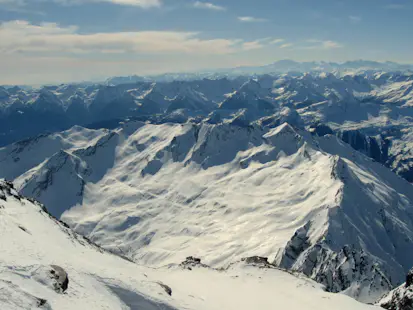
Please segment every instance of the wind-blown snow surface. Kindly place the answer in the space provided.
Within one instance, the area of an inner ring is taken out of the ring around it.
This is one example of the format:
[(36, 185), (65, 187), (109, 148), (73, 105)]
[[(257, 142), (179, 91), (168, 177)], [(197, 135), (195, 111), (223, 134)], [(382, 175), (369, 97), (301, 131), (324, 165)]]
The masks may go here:
[[(92, 310), (103, 309), (162, 310), (185, 309), (203, 310), (283, 309), (339, 309), (365, 310), (378, 308), (359, 303), (346, 296), (325, 293), (318, 284), (304, 277), (275, 269), (258, 268), (248, 264), (239, 262), (226, 271), (219, 271), (208, 268), (193, 267), (192, 270), (175, 265), (159, 269), (154, 269), (140, 266), (105, 251), (73, 232), (48, 214), (42, 205), (18, 195), (11, 185), (0, 180), (0, 310), (33, 309), (85, 309)], [(61, 267), (69, 278), (68, 288), (63, 292), (57, 289), (50, 270)]]
[(300, 271), (325, 285), (329, 291), (342, 292), (366, 302), (372, 302), (403, 281), (404, 275), (411, 267), (413, 232), (413, 186), (383, 166), (362, 155), (334, 136), (316, 137), (285, 124), (273, 129), (264, 129), (258, 126), (237, 126), (230, 124), (172, 124), (154, 125), (137, 122), (129, 122), (119, 129), (109, 132), (87, 148), (68, 149), (51, 155), (49, 159), (16, 178), (15, 182), (20, 192), (46, 203), (53, 214), (61, 218), (77, 231), (107, 249), (120, 253), (146, 265), (159, 266), (180, 261), (191, 255), (202, 258), (209, 266), (224, 267), (244, 257), (257, 255), (268, 257), (281, 267)]

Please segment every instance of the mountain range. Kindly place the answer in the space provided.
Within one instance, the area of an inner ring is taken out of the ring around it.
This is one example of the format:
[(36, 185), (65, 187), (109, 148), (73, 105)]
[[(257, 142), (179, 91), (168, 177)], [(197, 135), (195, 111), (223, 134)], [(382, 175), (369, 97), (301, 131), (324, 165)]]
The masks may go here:
[[(13, 310), (21, 302), (49, 309), (89, 308), (134, 309), (267, 309), (273, 307), (300, 309), (366, 309), (375, 307), (361, 304), (374, 304), (390, 309), (410, 309), (413, 248), (413, 106), (413, 74), (403, 67), (396, 71), (393, 63), (385, 63), (387, 71), (372, 62), (346, 63), (346, 70), (328, 70), (326, 62), (320, 71), (297, 72), (254, 74), (166, 80), (124, 78), (101, 85), (71, 84), (30, 89), (3, 87), (0, 97), (1, 121), (0, 177), (10, 181), (0, 181), (0, 219), (3, 223), (0, 244), (5, 258), (0, 258), (0, 288), (14, 298), (0, 299), (0, 307)], [(289, 68), (297, 63), (279, 62)], [(66, 277), (74, 279), (67, 289)], [(214, 287), (208, 294), (204, 287)]]

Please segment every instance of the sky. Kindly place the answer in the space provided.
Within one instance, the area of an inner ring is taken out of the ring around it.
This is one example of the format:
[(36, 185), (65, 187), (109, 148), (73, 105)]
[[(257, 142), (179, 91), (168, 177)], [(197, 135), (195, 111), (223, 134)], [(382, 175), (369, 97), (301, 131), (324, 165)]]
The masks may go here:
[(110, 76), (143, 75), (245, 66), (262, 65), (285, 59), (300, 61), (331, 61), (340, 62), (359, 59), (413, 63), (413, 0), (199, 0), (0, 0), (0, 84), (28, 84), (57, 83), (90, 80), (100, 80)]

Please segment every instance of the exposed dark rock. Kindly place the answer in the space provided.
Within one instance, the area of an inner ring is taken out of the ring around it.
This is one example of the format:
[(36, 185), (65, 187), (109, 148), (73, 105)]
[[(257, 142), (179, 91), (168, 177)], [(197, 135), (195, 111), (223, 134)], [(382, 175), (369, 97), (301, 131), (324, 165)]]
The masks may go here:
[(311, 245), (308, 240), (307, 233), (310, 224), (306, 224), (305, 226), (297, 230), (294, 235), (291, 239), (287, 244), (284, 251), (282, 258), (280, 262), (280, 268), (290, 269), (294, 263), (300, 255), (302, 253)]
[(8, 181), (2, 180), (0, 180), (0, 199), (4, 201), (7, 201), (7, 197), (13, 197), (18, 200), (21, 200), (21, 197), (15, 189), (13, 183)]
[(242, 258), (241, 261), (246, 262), (244, 263), (248, 264), (264, 268), (273, 268), (276, 266), (269, 262), (267, 257), (253, 256), (251, 257)]
[(161, 282), (157, 282), (157, 284), (159, 284), (165, 291), (168, 295), (172, 296), (172, 289), (167, 285)]
[(413, 269), (409, 271), (409, 272), (406, 278), (406, 282), (404, 285), (400, 286), (392, 291), (381, 300), (378, 304), (382, 307), (389, 310), (413, 310)]
[(38, 300), (37, 305), (39, 308), (45, 305), (46, 305), (47, 301), (47, 300), (41, 298), (37, 298)]
[(50, 277), (55, 280), (54, 284), (54, 288), (56, 292), (62, 293), (66, 291), (68, 287), (69, 282), (69, 278), (68, 275), (64, 269), (60, 267), (55, 265), (51, 265), (50, 273)]
[(360, 151), (378, 162), (385, 164), (388, 159), (388, 154), (389, 142), (381, 137), (374, 137), (368, 136), (362, 133), (358, 130), (345, 130), (337, 133), (337, 136), (345, 142), (352, 146), (356, 150)]
[(322, 137), (323, 136), (330, 134), (334, 134), (333, 130), (328, 126), (323, 124), (315, 124), (310, 126), (310, 131), (318, 136)]
[(188, 257), (187, 257), (185, 261), (180, 264), (180, 266), (186, 269), (192, 270), (193, 267), (210, 268), (209, 266), (202, 263), (200, 258), (197, 258), (190, 256)]
[(406, 285), (405, 283), (406, 287), (407, 287), (411, 286), (413, 283), (413, 269), (411, 269), (408, 273), (406, 277)]

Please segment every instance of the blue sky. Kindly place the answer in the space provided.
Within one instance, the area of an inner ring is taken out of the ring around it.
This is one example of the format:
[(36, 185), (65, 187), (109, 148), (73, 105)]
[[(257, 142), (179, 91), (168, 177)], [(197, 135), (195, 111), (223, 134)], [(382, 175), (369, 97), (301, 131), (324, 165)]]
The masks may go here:
[(342, 61), (358, 59), (389, 60), (406, 63), (413, 63), (413, 0), (254, 0), (213, 0), (209, 1), (173, 0), (0, 0), (0, 84), (35, 84), (97, 79), (113, 75), (150, 74), (249, 65), (262, 65), (286, 58), (301, 61), (322, 60), (327, 61)]

